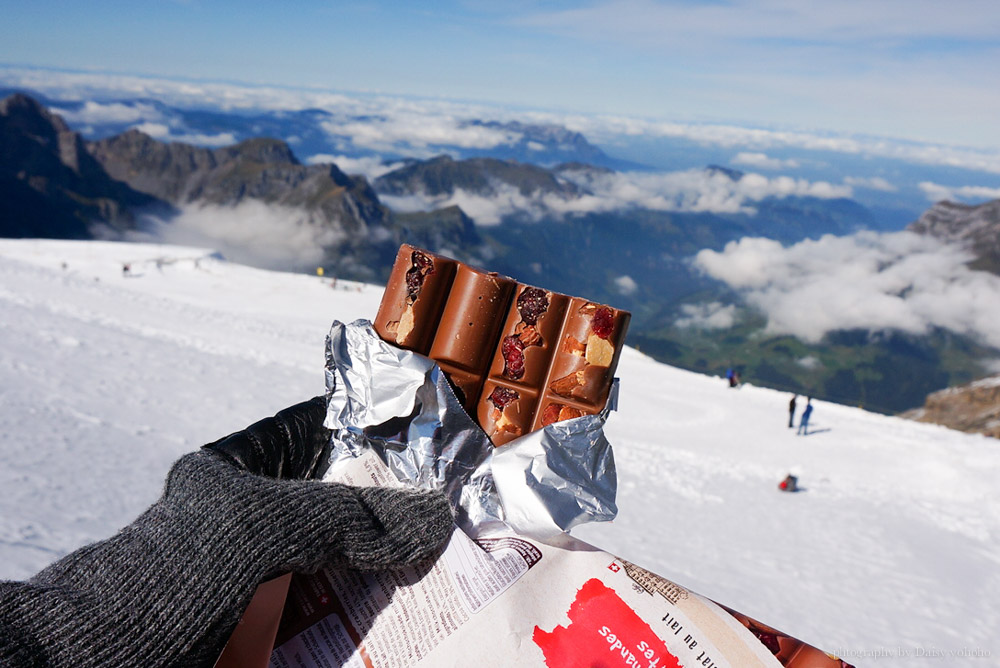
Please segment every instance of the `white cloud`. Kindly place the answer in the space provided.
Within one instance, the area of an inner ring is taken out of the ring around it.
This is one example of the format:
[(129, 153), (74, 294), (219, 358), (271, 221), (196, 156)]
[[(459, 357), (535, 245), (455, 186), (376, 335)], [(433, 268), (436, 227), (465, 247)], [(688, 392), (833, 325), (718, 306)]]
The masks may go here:
[(296, 110), (308, 108), (324, 109), (333, 115), (327, 126), (328, 131), (357, 137), (356, 144), (381, 153), (400, 153), (416, 157), (428, 157), (442, 152), (434, 147), (449, 145), (483, 149), (519, 140), (519, 134), (469, 123), (471, 119), (558, 124), (586, 135), (593, 142), (612, 144), (616, 137), (670, 137), (756, 153), (771, 149), (790, 148), (899, 159), (907, 162), (986, 171), (1000, 174), (1000, 151), (842, 134), (746, 127), (730, 124), (690, 123), (615, 115), (591, 115), (507, 109), (493, 105), (472, 104), (430, 99), (412, 99), (386, 95), (360, 96), (318, 90), (186, 81), (96, 73), (76, 73), (18, 67), (0, 67), (0, 80), (10, 86), (36, 90), (61, 99), (82, 100), (112, 97), (151, 97), (179, 107), (198, 108), (214, 106), (224, 110)]
[(156, 139), (161, 139), (161, 140), (170, 136), (171, 130), (165, 123), (143, 122), (133, 126), (133, 128), (150, 136)]
[(176, 133), (174, 129), (163, 123), (143, 122), (132, 127), (160, 141), (167, 142), (178, 142), (203, 146), (218, 147), (231, 145), (236, 143), (236, 138), (234, 134), (229, 132), (213, 135), (185, 132)]
[(195, 108), (214, 106), (224, 110), (244, 109), (293, 110), (308, 108), (317, 108), (358, 106), (353, 98), (325, 91), (316, 91), (269, 86), (257, 86), (210, 82), (181, 81), (162, 78), (89, 72), (71, 72), (23, 67), (5, 67), (0, 72), (0, 78), (12, 86), (40, 91), (61, 99), (82, 101), (111, 97), (141, 97), (154, 98), (171, 105)]
[(514, 214), (533, 220), (641, 208), (663, 211), (755, 214), (753, 203), (769, 197), (808, 196), (823, 198), (848, 197), (851, 193), (851, 187), (782, 176), (773, 178), (751, 173), (735, 181), (724, 173), (702, 170), (656, 173), (634, 172), (596, 172), (582, 170), (561, 172), (563, 176), (580, 187), (584, 194), (575, 196), (537, 191), (526, 195), (516, 188), (505, 184), (494, 184), (492, 193), (487, 195), (458, 190), (451, 195), (432, 196), (422, 193), (404, 196), (379, 195), (383, 202), (392, 209), (403, 211), (426, 211), (453, 205), (461, 207), (478, 225), (496, 225), (505, 217)]
[(1000, 199), (1000, 187), (972, 186), (953, 187), (929, 182), (920, 182), (919, 187), (930, 201), (935, 202), (943, 200), (979, 202), (996, 199)]
[(515, 213), (533, 220), (538, 220), (550, 214), (547, 204), (548, 198), (538, 195), (525, 196), (515, 187), (503, 184), (498, 184), (491, 195), (482, 195), (458, 189), (450, 196), (431, 196), (424, 194), (401, 196), (380, 195), (380, 199), (392, 209), (403, 212), (426, 211), (451, 206), (458, 206), (478, 224), (488, 226), (499, 224), (503, 218)]
[(614, 281), (615, 285), (619, 293), (623, 295), (632, 295), (638, 290), (638, 286), (634, 279), (627, 275), (618, 276)]
[(581, 213), (639, 207), (656, 210), (727, 213), (754, 213), (753, 203), (769, 197), (808, 196), (823, 198), (850, 197), (852, 190), (847, 186), (839, 186), (824, 182), (813, 182), (784, 176), (772, 178), (750, 172), (736, 181), (721, 172), (703, 170), (654, 173), (630, 172), (623, 173), (563, 172), (567, 177), (594, 195), (563, 203), (553, 202), (553, 208), (571, 213)]
[(806, 369), (812, 370), (823, 366), (821, 361), (816, 356), (808, 355), (796, 360), (796, 363), (800, 366)]
[(1000, 151), (928, 143), (910, 142), (878, 137), (860, 137), (844, 134), (768, 129), (716, 123), (687, 123), (663, 120), (646, 120), (620, 116), (603, 115), (599, 116), (564, 116), (561, 120), (570, 129), (580, 132), (593, 139), (610, 143), (618, 136), (686, 139), (703, 145), (760, 150), (785, 148), (897, 159), (907, 162), (1000, 173)]
[(143, 232), (132, 235), (137, 240), (147, 240), (151, 237), (163, 243), (187, 246), (215, 248), (230, 260), (259, 267), (283, 270), (312, 269), (323, 260), (324, 247), (334, 244), (343, 239), (343, 234), (310, 218), (309, 214), (300, 210), (249, 200), (234, 207), (192, 205), (184, 208), (178, 216), (167, 219), (151, 216), (144, 217), (140, 222)]
[(761, 169), (774, 170), (799, 167), (800, 163), (793, 159), (780, 159), (771, 157), (764, 153), (756, 152), (739, 152), (730, 162), (735, 165), (745, 165)]
[(844, 183), (853, 187), (888, 192), (894, 192), (898, 189), (887, 180), (881, 177), (849, 177), (844, 177)]
[(935, 326), (974, 336), (992, 346), (1000, 346), (1000, 329), (994, 324), (1000, 320), (1000, 276), (968, 269), (965, 264), (971, 258), (965, 250), (929, 237), (907, 232), (884, 234), (862, 232), (846, 237), (825, 236), (818, 240), (807, 240), (786, 248), (770, 239), (746, 238), (727, 244), (723, 251), (702, 250), (695, 258), (695, 264), (706, 273), (743, 292), (748, 303), (768, 315), (768, 332), (791, 334), (810, 342), (818, 342), (827, 332), (840, 329), (897, 330), (921, 335)]
[(161, 123), (139, 123), (131, 128), (145, 133), (154, 139), (165, 142), (169, 141), (200, 146), (229, 146), (236, 143), (236, 136), (231, 132), (221, 132), (216, 135), (207, 135), (194, 132), (175, 132), (175, 129)]
[(53, 108), (53, 111), (61, 116), (70, 124), (76, 126), (83, 126), (89, 131), (93, 131), (93, 126), (112, 124), (127, 124), (161, 141), (170, 141), (216, 147), (234, 144), (237, 140), (233, 133), (228, 132), (211, 135), (193, 132), (186, 128), (180, 118), (165, 114), (151, 104), (140, 102), (123, 103), (119, 102), (104, 103), (87, 100), (80, 109)]
[(474, 124), (469, 124), (454, 116), (411, 110), (406, 112), (361, 120), (331, 120), (321, 123), (323, 129), (332, 135), (349, 137), (356, 146), (376, 151), (389, 152), (405, 149), (425, 155), (440, 153), (440, 147), (450, 147), (486, 149), (516, 143), (520, 138), (521, 134)]
[(386, 163), (380, 156), (371, 156), (356, 158), (343, 155), (323, 154), (317, 154), (306, 158), (305, 163), (310, 165), (321, 164), (334, 164), (342, 171), (351, 175), (362, 175), (371, 181), (404, 165), (400, 162)]
[(685, 304), (681, 306), (682, 316), (674, 320), (674, 325), (681, 328), (712, 329), (726, 329), (733, 326), (735, 319), (736, 309), (735, 305), (725, 305), (719, 302), (712, 302), (703, 304)]
[(53, 111), (61, 116), (69, 123), (74, 125), (131, 124), (141, 122), (159, 122), (163, 120), (163, 115), (155, 106), (141, 102), (129, 103), (101, 103), (93, 101), (88, 101), (79, 109), (53, 108)]

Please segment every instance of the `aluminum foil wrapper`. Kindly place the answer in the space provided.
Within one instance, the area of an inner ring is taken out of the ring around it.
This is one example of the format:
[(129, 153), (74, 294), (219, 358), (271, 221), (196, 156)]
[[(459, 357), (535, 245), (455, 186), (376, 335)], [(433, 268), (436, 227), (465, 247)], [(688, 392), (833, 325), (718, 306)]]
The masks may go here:
[(577, 525), (592, 521), (609, 521), (615, 517), (616, 471), (611, 447), (603, 433), (604, 422), (617, 403), (617, 379), (604, 413), (552, 424), (495, 449), (484, 431), (464, 410), (441, 369), (430, 359), (380, 340), (369, 321), (358, 320), (350, 324), (334, 321), (327, 339), (326, 355), (327, 413), (325, 425), (333, 431), (329, 477), (335, 475), (338, 463), (371, 449), (403, 484), (445, 491), (457, 512), (457, 522), (469, 535), (478, 536), (509, 530), (542, 540), (551, 539)]

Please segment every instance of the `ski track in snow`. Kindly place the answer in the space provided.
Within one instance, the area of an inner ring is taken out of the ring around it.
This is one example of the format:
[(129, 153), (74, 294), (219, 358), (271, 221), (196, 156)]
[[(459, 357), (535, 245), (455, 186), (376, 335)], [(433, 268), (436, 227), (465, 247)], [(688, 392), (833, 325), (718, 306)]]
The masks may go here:
[[(787, 428), (787, 394), (748, 385), (730, 390), (725, 381), (661, 365), (628, 348), (620, 364), (620, 411), (612, 415), (606, 431), (615, 448), (619, 485), (619, 518), (611, 523), (581, 527), (573, 532), (583, 539), (829, 651), (985, 649), (991, 659), (949, 657), (947, 665), (990, 666), (1000, 654), (1000, 483), (1000, 441), (817, 401), (808, 437)], [(0, 578), (24, 578), (82, 544), (111, 535), (157, 498), (170, 465), (178, 456), (323, 390), (323, 343), (333, 319), (374, 318), (382, 288), (301, 275), (268, 272), (230, 264), (201, 249), (109, 243), (0, 240)], [(797, 494), (779, 494), (776, 484), (792, 471), (806, 490)], [(879, 657), (878, 665), (905, 665), (914, 658)], [(132, 277), (122, 276), (122, 263), (131, 262)], [(857, 666), (874, 662), (849, 655)]]

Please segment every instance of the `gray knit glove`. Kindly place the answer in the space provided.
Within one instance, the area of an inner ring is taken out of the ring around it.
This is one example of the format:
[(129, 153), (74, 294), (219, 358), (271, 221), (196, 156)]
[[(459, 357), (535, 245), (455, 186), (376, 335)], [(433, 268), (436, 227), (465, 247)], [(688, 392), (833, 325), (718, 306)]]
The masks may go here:
[(293, 407), (178, 460), (170, 471), (162, 498), (116, 536), (81, 549), (53, 564), (27, 582), (0, 582), (0, 666), (213, 666), (259, 582), (286, 571), (311, 572), (330, 564), (352, 569), (377, 570), (428, 560), (443, 546), (452, 532), (452, 513), (443, 495), (426, 492), (354, 487), (293, 478), (316, 477), (322, 464), (329, 434), (322, 426), (325, 409), (322, 397)]

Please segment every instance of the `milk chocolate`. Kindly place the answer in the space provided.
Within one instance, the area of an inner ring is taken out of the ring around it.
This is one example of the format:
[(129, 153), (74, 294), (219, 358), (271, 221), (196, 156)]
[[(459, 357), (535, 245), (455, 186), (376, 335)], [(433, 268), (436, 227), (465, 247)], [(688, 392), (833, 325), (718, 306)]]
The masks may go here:
[(399, 251), (374, 324), (376, 332), (385, 340), (433, 358), (448, 376), (468, 413), (476, 419), (497, 446), (553, 422), (600, 412), (604, 408), (624, 341), (630, 314), (604, 305), (531, 286), (404, 244)]

